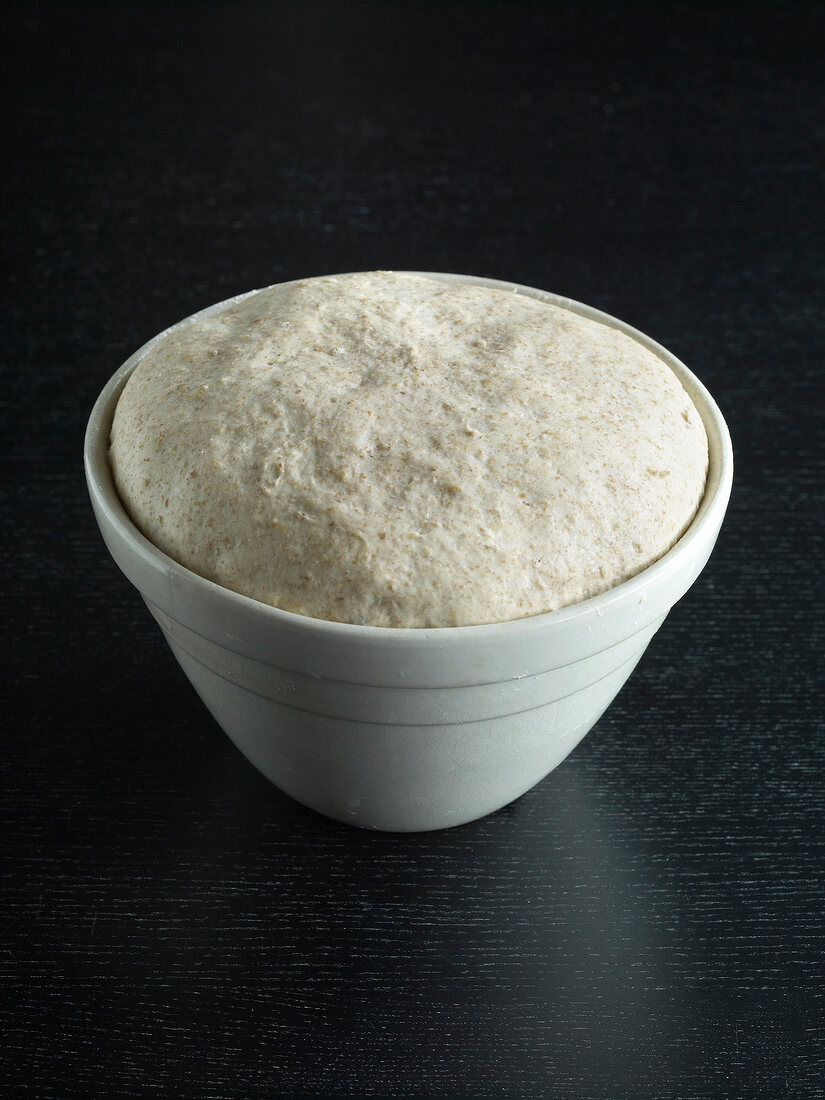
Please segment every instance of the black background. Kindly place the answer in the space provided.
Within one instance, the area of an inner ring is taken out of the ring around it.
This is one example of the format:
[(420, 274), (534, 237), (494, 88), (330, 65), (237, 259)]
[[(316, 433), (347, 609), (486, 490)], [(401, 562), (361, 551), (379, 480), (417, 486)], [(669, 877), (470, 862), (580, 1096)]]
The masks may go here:
[[(47, 1096), (120, 1094), (661, 1097), (824, 1096), (823, 902), (825, 898), (822, 669), (823, 460), (821, 379), (823, 368), (823, 8), (799, 4), (306, 3), (17, 5), (5, 19), (5, 325), (2, 398), (4, 615), (0, 953), (0, 1091)], [(369, 835), (323, 819), (277, 792), (233, 749), (189, 688), (138, 598), (108, 557), (93, 522), (81, 473), (82, 432), (97, 392), (128, 353), (172, 321), (232, 294), (288, 278), (378, 267), (471, 272), (544, 287), (608, 310), (658, 339), (690, 365), (720, 402), (733, 436), (738, 471), (728, 518), (709, 568), (672, 614), (617, 702), (566, 763), (517, 803), (480, 822), (434, 835)]]

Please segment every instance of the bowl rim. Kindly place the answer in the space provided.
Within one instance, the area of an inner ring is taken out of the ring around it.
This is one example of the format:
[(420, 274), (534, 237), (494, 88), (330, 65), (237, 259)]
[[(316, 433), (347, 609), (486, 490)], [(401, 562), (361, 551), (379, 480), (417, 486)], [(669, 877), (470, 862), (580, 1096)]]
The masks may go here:
[[(442, 644), (460, 640), (478, 642), (528, 639), (552, 625), (571, 626), (576, 620), (602, 616), (618, 603), (636, 603), (650, 585), (671, 578), (706, 543), (710, 551), (724, 516), (733, 483), (733, 451), (728, 427), (717, 404), (703, 383), (671, 352), (639, 330), (605, 312), (564, 296), (525, 285), (486, 277), (440, 272), (404, 272), (451, 283), (482, 286), (543, 300), (623, 332), (653, 352), (672, 369), (701, 415), (708, 439), (709, 465), (705, 492), (693, 520), (671, 549), (636, 575), (598, 595), (563, 608), (517, 619), (471, 625), (434, 627), (399, 627), (364, 625), (320, 619), (285, 611), (224, 587), (181, 565), (150, 542), (129, 518), (116, 490), (108, 459), (109, 435), (117, 400), (131, 373), (154, 345), (172, 331), (196, 319), (217, 313), (269, 287), (246, 291), (191, 314), (158, 333), (130, 355), (104, 386), (91, 411), (84, 439), (84, 461), (87, 483), (95, 512), (143, 565), (161, 572), (172, 582), (177, 579), (210, 599), (236, 608), (245, 619), (256, 619), (262, 625), (279, 623), (294, 633), (320, 635), (345, 642), (359, 641), (395, 646), (437, 638)], [(305, 281), (301, 278), (271, 285), (284, 286)]]

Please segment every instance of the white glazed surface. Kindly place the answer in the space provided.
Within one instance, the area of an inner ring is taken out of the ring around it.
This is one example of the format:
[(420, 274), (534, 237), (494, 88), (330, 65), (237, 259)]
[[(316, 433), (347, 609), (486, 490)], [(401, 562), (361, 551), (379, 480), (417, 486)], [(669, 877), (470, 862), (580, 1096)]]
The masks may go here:
[[(178, 565), (146, 540), (129, 520), (115, 491), (107, 458), (110, 425), (119, 392), (152, 341), (130, 358), (104, 388), (88, 424), (85, 452), (86, 475), (94, 511), (106, 544), (121, 569), (142, 594), (188, 677), (220, 725), (256, 767), (288, 794), (328, 816), (368, 828), (403, 831), (435, 829), (468, 821), (497, 809), (532, 787), (561, 761), (593, 725), (625, 681), (667, 613), (701, 572), (715, 543), (729, 499), (733, 469), (731, 445), (724, 419), (706, 389), (677, 359), (643, 334), (590, 307), (532, 288), (516, 286), (519, 291), (621, 329), (650, 348), (673, 369), (701, 414), (708, 435), (710, 463), (706, 493), (692, 525), (671, 551), (636, 577), (597, 597), (550, 614), (493, 625), (432, 629), (404, 629), (332, 623), (287, 613), (221, 588)], [(432, 277), (511, 290), (515, 284), (433, 272)], [(218, 312), (226, 302), (202, 312)]]

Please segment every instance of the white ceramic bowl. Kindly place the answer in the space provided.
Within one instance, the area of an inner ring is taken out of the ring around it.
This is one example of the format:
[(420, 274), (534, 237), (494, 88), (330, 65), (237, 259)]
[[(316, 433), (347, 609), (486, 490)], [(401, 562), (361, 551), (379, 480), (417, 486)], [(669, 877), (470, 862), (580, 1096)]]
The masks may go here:
[[(670, 552), (634, 578), (597, 597), (553, 613), (501, 624), (437, 629), (366, 627), (316, 620), (278, 610), (218, 586), (177, 564), (144, 538), (125, 513), (114, 487), (107, 456), (112, 416), (123, 385), (154, 340), (130, 357), (102, 391), (90, 418), (85, 441), (85, 467), (90, 496), (102, 535), (117, 564), (141, 593), (183, 669), (211, 713), (248, 759), (285, 793), (328, 816), (367, 828), (401, 831), (429, 830), (460, 824), (494, 811), (521, 795), (557, 766), (595, 723), (626, 680), (673, 604), (688, 590), (708, 560), (722, 522), (732, 486), (732, 450), (726, 425), (710, 394), (680, 361), (641, 333), (599, 311), (561, 297), (524, 286), (465, 276), (433, 274), (435, 278), (511, 290), (554, 303), (627, 332), (662, 358), (675, 371), (703, 418), (709, 441), (709, 474), (705, 496), (690, 528)], [(204, 316), (227, 307), (226, 301), (201, 312)]]

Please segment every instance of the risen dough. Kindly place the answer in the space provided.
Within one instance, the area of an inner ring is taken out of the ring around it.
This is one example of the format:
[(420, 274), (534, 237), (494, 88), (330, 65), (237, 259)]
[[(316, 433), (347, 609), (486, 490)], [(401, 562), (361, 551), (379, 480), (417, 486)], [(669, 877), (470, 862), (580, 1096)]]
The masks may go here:
[(704, 491), (708, 446), (701, 419), (675, 375), (656, 355), (622, 332), (524, 295), (388, 271), (303, 280), (258, 292), (214, 317), (186, 322), (156, 343), (134, 371), (120, 398), (112, 427), (111, 458), (117, 489), (131, 517), (147, 538), (176, 561), (221, 585), (279, 608), (322, 619), (396, 627), (454, 626), (509, 620), (557, 609), (592, 596), (634, 575), (665, 553), (688, 527)]

